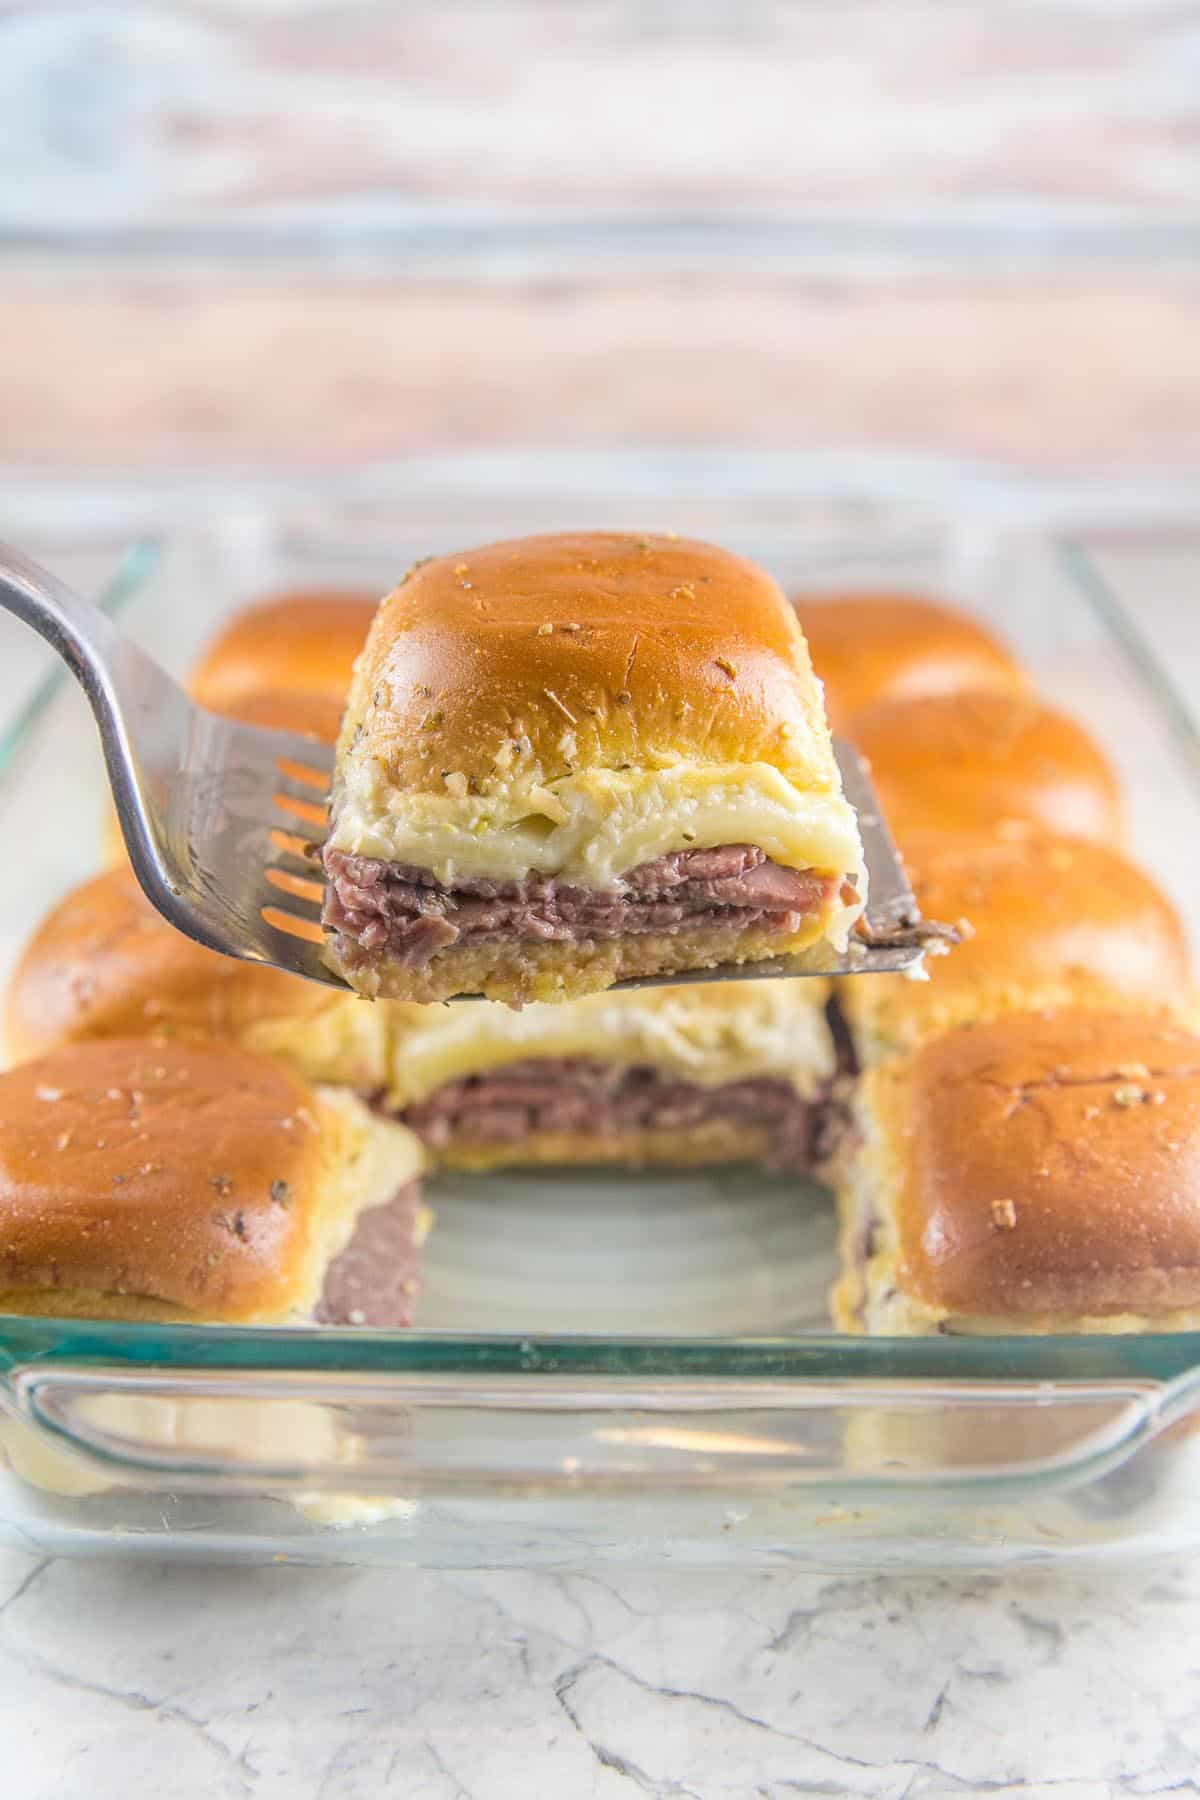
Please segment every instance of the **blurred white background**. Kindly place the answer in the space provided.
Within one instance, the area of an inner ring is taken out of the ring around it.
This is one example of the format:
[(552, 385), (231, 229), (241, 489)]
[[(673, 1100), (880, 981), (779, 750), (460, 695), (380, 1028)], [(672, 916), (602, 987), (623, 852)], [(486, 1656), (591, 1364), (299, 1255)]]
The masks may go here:
[(0, 7), (0, 459), (14, 472), (324, 467), (478, 447), (728, 444), (996, 458), (1035, 472), (1117, 471), (1147, 483), (1200, 470), (1200, 4), (1192, 0), (1071, 0), (953, 5), (941, 0), (439, 0), (310, 0), (178, 0), (173, 4), (32, 0)]

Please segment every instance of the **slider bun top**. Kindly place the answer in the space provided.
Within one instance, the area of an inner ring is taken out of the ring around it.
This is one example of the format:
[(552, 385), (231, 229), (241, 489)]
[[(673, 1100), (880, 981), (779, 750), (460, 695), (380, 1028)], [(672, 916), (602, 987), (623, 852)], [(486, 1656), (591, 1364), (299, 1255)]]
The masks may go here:
[(838, 998), (866, 1062), (965, 1020), (1010, 1011), (1083, 1004), (1150, 1010), (1188, 1002), (1193, 977), (1186, 935), (1178, 914), (1152, 878), (1117, 850), (1084, 840), (1034, 834), (941, 836), (925, 831), (906, 836), (905, 857), (921, 912), (929, 919), (970, 927), (969, 934), (946, 954), (926, 957), (927, 981), (888, 976), (844, 980)]
[(924, 697), (967, 689), (1021, 691), (1028, 678), (1002, 643), (976, 619), (961, 611), (932, 600), (908, 594), (868, 593), (796, 598), (796, 610), (806, 636), (815, 669), (824, 684), (827, 713), (833, 730), (843, 734), (852, 714), (881, 699)]
[(0, 1311), (255, 1322), (275, 1320), (312, 1307), (329, 1260), (347, 1239), (366, 1187), (380, 1200), (380, 1146), (395, 1162), (384, 1183), (395, 1191), (419, 1169), (419, 1155), (408, 1133), (376, 1121), (356, 1102), (319, 1097), (302, 1078), (274, 1060), (215, 1045), (120, 1039), (74, 1044), (0, 1076)]
[(500, 543), (418, 564), (381, 606), (356, 675), (342, 741), (343, 754), (357, 738), (362, 757), (377, 760), (396, 789), (445, 794), (448, 775), (485, 794), (509, 787), (516, 777), (544, 784), (578, 771), (665, 767), (682, 759), (710, 764), (767, 763), (810, 787), (831, 788), (837, 781), (818, 687), (793, 610), (769, 575), (739, 556), (706, 544), (662, 534), (566, 533)]
[(883, 1160), (883, 1198), (894, 1219), (899, 1282), (910, 1299), (936, 1312), (978, 1319), (1160, 1314), (1200, 1305), (1200, 1038), (1161, 1017), (1065, 1011), (1015, 1015), (959, 1028), (922, 1046), (911, 1059), (886, 1064), (867, 1075), (863, 1108)]
[[(855, 817), (843, 794), (819, 690), (793, 610), (772, 578), (744, 559), (711, 546), (670, 536), (572, 532), (496, 544), (419, 564), (382, 604), (357, 670), (339, 743), (329, 850), (418, 866), (445, 884), (471, 877), (518, 881), (536, 873), (598, 889), (663, 853), (751, 843), (785, 866), (842, 876), (860, 873), (862, 856)], [(859, 899), (835, 910), (830, 935), (841, 932), (861, 907)]]
[(1080, 724), (1029, 695), (977, 691), (924, 698), (883, 700), (855, 714), (847, 733), (868, 760), (882, 808), (902, 850), (916, 832), (963, 833), (1025, 824), (1055, 833), (1119, 844), (1124, 831), (1118, 778), (1102, 749)]
[(343, 705), (350, 685), (354, 661), (364, 642), (377, 605), (376, 597), (338, 590), (304, 590), (277, 594), (237, 611), (204, 651), (187, 684), (194, 699), (208, 709), (242, 717), (237, 704), (245, 695), (272, 691), (321, 694)]

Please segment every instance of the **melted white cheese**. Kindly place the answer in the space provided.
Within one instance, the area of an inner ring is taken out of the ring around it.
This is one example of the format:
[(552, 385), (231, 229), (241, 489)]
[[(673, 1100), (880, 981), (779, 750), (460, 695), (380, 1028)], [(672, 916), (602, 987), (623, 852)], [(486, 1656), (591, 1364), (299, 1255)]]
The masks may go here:
[(618, 1067), (647, 1065), (708, 1087), (758, 1076), (786, 1078), (805, 1096), (835, 1071), (835, 1051), (824, 1010), (825, 983), (763, 981), (736, 984), (736, 1006), (695, 987), (600, 994), (562, 1004), (534, 1003), (518, 1011), (501, 1007), (424, 1007), (419, 1023), (398, 1028), (393, 1041), (389, 1097), (398, 1107), (422, 1100), (445, 1083), (522, 1060), (577, 1057)]
[(672, 851), (740, 843), (754, 844), (783, 866), (859, 877), (860, 894), (866, 890), (856, 815), (840, 792), (808, 793), (797, 788), (769, 764), (709, 765), (678, 764), (665, 769), (595, 770), (573, 774), (544, 786), (517, 781), (491, 795), (404, 793), (392, 788), (379, 762), (352, 762), (338, 791), (330, 844), (343, 852), (411, 864), (430, 870), (443, 885), (475, 877), (515, 880), (544, 873), (588, 888), (612, 885), (625, 871)]

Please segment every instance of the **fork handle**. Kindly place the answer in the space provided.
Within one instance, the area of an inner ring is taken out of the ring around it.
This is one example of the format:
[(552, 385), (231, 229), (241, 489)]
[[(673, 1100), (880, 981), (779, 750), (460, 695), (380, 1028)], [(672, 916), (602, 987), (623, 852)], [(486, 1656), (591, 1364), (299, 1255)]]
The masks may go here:
[(0, 543), (0, 607), (24, 621), (61, 656), (86, 691), (94, 707), (110, 699), (104, 691), (103, 673), (125, 642), (103, 611), (15, 548)]
[(24, 621), (57, 652), (84, 690), (97, 723), (116, 804), (124, 824), (131, 769), (139, 762), (138, 744), (149, 732), (160, 738), (175, 727), (175, 702), (183, 699), (176, 684), (142, 648), (124, 635), (102, 610), (12, 546), (0, 543), (0, 607)]

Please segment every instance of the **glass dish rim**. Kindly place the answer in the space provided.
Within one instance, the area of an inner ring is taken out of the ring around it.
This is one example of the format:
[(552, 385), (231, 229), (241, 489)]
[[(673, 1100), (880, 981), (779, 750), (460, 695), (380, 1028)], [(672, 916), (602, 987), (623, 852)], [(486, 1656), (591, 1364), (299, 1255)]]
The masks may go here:
[[(165, 1373), (305, 1375), (562, 1377), (609, 1382), (693, 1380), (719, 1387), (735, 1404), (739, 1389), (749, 1382), (854, 1383), (1068, 1383), (1127, 1380), (1175, 1383), (1200, 1367), (1200, 1331), (1096, 1335), (1036, 1334), (863, 1338), (847, 1334), (731, 1337), (569, 1334), (465, 1333), (435, 1329), (377, 1330), (81, 1319), (31, 1314), (0, 1314), (0, 1381), (29, 1366), (105, 1367), (115, 1375), (153, 1368)], [(1078, 536), (1047, 532), (1043, 538), (1088, 610), (1099, 620), (1162, 717), (1200, 798), (1200, 729), (1184, 696)], [(62, 666), (53, 668), (0, 726), (0, 798), (68, 676)], [(162, 535), (146, 534), (132, 538), (98, 597), (105, 610), (118, 615), (155, 573), (165, 547)]]

